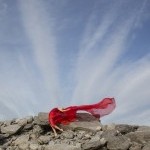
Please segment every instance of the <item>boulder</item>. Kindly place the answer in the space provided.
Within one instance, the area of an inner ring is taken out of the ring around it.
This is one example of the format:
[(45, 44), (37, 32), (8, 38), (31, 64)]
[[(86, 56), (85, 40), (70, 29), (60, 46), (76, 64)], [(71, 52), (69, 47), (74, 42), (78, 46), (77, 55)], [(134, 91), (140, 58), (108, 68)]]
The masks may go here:
[(38, 142), (41, 144), (48, 144), (50, 140), (50, 136), (46, 135), (42, 135), (38, 138)]
[(146, 143), (142, 150), (150, 150), (150, 142), (149, 142), (147, 143)]
[(120, 125), (116, 125), (115, 129), (119, 131), (121, 134), (125, 134), (136, 131), (138, 127), (139, 126), (135, 126), (123, 124), (118, 124)]
[(130, 140), (126, 137), (122, 136), (115, 136), (117, 137), (114, 136), (113, 138), (109, 138), (108, 142), (107, 143), (107, 148), (110, 150), (128, 150), (131, 144)]
[(84, 113), (77, 113), (77, 120), (68, 124), (69, 125), (64, 125), (62, 124), (59, 126), (65, 130), (81, 130), (92, 131), (96, 132), (102, 129), (102, 126), (99, 120), (91, 115), (92, 114)]
[(37, 116), (35, 116), (34, 119), (34, 123), (40, 125), (49, 125), (48, 118), (48, 113), (42, 112), (41, 112), (37, 114), (39, 115)]
[(103, 138), (101, 139), (97, 136), (92, 138), (91, 139), (83, 144), (82, 143), (82, 148), (85, 150), (94, 150), (98, 149), (103, 146), (106, 142), (107, 141)]
[(142, 150), (142, 144), (141, 144), (134, 142), (133, 142), (129, 150)]
[(19, 150), (27, 150), (29, 146), (29, 143), (23, 143), (18, 146)]
[[(61, 128), (65, 130), (91, 130), (96, 132), (102, 129), (102, 126), (99, 120), (90, 114), (88, 113), (77, 113), (77, 120), (66, 125), (61, 124), (59, 125), (60, 127)], [(40, 125), (49, 125), (48, 120), (48, 113), (41, 112), (37, 115), (39, 116), (34, 117), (34, 123)]]
[(127, 137), (131, 139), (132, 142), (136, 142), (142, 144), (144, 144), (150, 141), (150, 131), (149, 130), (145, 131), (140, 130), (142, 131), (131, 132), (125, 135), (127, 136)]
[(14, 125), (2, 126), (1, 127), (1, 133), (10, 134), (11, 135), (17, 133), (21, 128), (22, 130), (22, 126), (21, 126), (17, 124), (12, 124)]
[(29, 140), (29, 135), (22, 135), (18, 137), (13, 143), (16, 145), (20, 145), (24, 143), (27, 143)]
[(62, 144), (53, 144), (45, 146), (45, 150), (81, 150), (81, 148), (80, 144), (76, 145)]

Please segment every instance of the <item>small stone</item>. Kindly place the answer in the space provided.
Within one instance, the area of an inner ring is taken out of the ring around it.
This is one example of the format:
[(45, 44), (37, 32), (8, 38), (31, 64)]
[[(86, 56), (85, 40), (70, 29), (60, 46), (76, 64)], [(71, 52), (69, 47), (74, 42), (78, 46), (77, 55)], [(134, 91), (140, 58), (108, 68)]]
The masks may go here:
[(50, 136), (40, 136), (38, 140), (39, 143), (42, 144), (48, 144), (50, 140)]
[(52, 145), (56, 144), (55, 143), (54, 141), (51, 141), (47, 144)]
[(100, 131), (96, 133), (97, 136), (102, 137), (103, 131)]
[(17, 147), (21, 150), (27, 150), (29, 145), (28, 143), (23, 143), (21, 144)]
[(125, 135), (127, 136), (127, 137), (131, 139), (132, 142), (136, 142), (141, 144), (145, 144), (150, 141), (150, 130), (146, 131), (141, 131), (131, 132)]
[(6, 139), (4, 138), (6, 137), (2, 134), (0, 134), (0, 140)]
[(148, 131), (149, 133), (150, 129), (150, 126), (141, 126), (139, 127), (138, 127), (137, 131)]
[(18, 137), (14, 142), (15, 145), (19, 145), (23, 143), (27, 143), (29, 139), (29, 135), (22, 135)]
[(86, 141), (83, 145), (82, 143), (82, 148), (85, 150), (89, 150), (96, 149), (100, 148), (102, 146), (100, 140), (100, 138), (98, 137), (95, 137), (91, 138), (91, 140), (87, 142)]
[(27, 116), (26, 119), (27, 119), (27, 123), (32, 123), (33, 119), (33, 117), (31, 116)]
[(121, 125), (116, 125), (116, 130), (117, 130), (122, 134), (126, 134), (132, 132), (134, 132), (137, 128), (137, 126), (133, 126), (124, 124), (119, 124)]
[(109, 138), (108, 142), (107, 143), (107, 148), (110, 150), (128, 150), (131, 144), (129, 139), (127, 137), (119, 136), (115, 137), (115, 135), (113, 138)]
[(44, 130), (40, 127), (42, 126), (36, 125), (35, 125), (33, 129), (33, 133), (41, 134), (43, 131)]
[(38, 146), (39, 148), (38, 144), (35, 144), (31, 143), (29, 147), (30, 149), (31, 150), (38, 150)]
[(65, 138), (69, 139), (73, 139), (74, 138), (74, 134), (73, 131), (66, 131), (68, 132), (63, 132), (62, 134)]
[(70, 145), (63, 143), (61, 144), (47, 145), (46, 145), (44, 150), (81, 150), (81, 145), (77, 145), (73, 146), (75, 145)]
[(91, 138), (92, 137), (88, 134), (85, 134), (83, 138), (81, 139), (86, 140)]
[(25, 126), (27, 123), (27, 119), (25, 118), (21, 119), (16, 119), (16, 121), (15, 121), (18, 125), (23, 126)]
[(112, 124), (107, 125), (107, 130), (114, 130), (116, 126), (113, 122)]
[(11, 120), (6, 120), (8, 121), (4, 121), (4, 125), (6, 126), (10, 126), (12, 122)]
[(16, 150), (10, 146), (9, 147), (8, 146), (6, 150)]
[(76, 136), (80, 139), (81, 139), (85, 136), (83, 134), (79, 134)]
[(99, 126), (97, 128), (96, 126), (96, 131), (99, 131), (103, 129), (101, 128), (103, 127)]
[(1, 128), (1, 132), (4, 133), (12, 135), (13, 134), (17, 133), (22, 127), (22, 126), (17, 125), (19, 124), (13, 124), (15, 125), (4, 126), (6, 127), (2, 126)]
[(140, 144), (135, 142), (134, 141), (129, 149), (130, 150), (142, 150), (142, 144)]
[(49, 125), (48, 118), (48, 113), (41, 112), (37, 114), (39, 115), (37, 116), (35, 116), (34, 119), (34, 123), (40, 125)]
[(105, 140), (107, 139), (101, 138), (100, 141), (101, 145), (105, 145), (107, 141)]
[(150, 150), (150, 142), (146, 144), (145, 145), (142, 150)]
[(0, 122), (0, 126), (2, 126), (4, 124), (1, 120)]
[(106, 131), (102, 133), (101, 137), (105, 138), (106, 140), (113, 139), (116, 135), (117, 137), (117, 133), (118, 134), (116, 130), (110, 130), (108, 131), (107, 129)]
[(31, 124), (26, 124), (23, 129), (24, 130), (29, 130), (33, 128), (33, 125)]
[(38, 136), (34, 133), (31, 133), (30, 135), (30, 139), (35, 140), (36, 140)]

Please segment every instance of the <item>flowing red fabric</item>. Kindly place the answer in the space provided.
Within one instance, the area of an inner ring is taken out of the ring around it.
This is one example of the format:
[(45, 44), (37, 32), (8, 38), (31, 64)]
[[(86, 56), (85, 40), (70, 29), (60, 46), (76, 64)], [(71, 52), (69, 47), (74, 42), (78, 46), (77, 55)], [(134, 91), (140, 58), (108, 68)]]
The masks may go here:
[(115, 99), (113, 98), (104, 98), (103, 100), (95, 104), (89, 105), (73, 106), (68, 107), (63, 109), (63, 111), (61, 111), (57, 108), (52, 109), (49, 114), (49, 122), (52, 127), (53, 127), (58, 124), (67, 124), (76, 120), (77, 119), (76, 115), (77, 111), (86, 111), (90, 113), (97, 118), (99, 118), (106, 115), (110, 114), (115, 108), (116, 106)]

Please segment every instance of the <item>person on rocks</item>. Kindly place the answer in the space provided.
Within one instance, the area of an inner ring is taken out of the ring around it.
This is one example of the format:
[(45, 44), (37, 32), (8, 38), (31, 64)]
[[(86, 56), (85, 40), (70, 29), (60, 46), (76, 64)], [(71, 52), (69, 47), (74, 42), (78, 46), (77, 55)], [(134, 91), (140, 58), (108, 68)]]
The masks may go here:
[(77, 111), (86, 111), (88, 112), (95, 117), (99, 119), (104, 116), (109, 114), (114, 110), (116, 106), (115, 99), (113, 98), (105, 98), (99, 102), (95, 104), (87, 105), (76, 106), (72, 106), (65, 108), (53, 108), (49, 113), (49, 123), (52, 128), (53, 132), (54, 130), (54, 135), (57, 136), (57, 134), (56, 129), (60, 131), (63, 131), (63, 129), (59, 128), (58, 125), (61, 124), (69, 124), (71, 122), (76, 121), (77, 117), (76, 115)]

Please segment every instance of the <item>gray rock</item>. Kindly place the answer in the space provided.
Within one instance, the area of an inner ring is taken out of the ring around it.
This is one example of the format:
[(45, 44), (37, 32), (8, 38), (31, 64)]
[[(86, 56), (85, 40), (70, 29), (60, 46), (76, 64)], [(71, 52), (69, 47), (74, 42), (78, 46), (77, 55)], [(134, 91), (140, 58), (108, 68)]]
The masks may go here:
[(60, 127), (64, 129), (63, 133), (57, 130), (58, 135), (56, 138), (50, 128), (48, 121), (48, 113), (39, 113), (34, 119), (30, 116), (22, 119), (15, 119), (8, 121), (0, 122), (0, 150), (41, 150), (55, 150), (53, 149), (62, 150), (99, 150), (141, 150), (150, 150), (150, 127), (146, 126), (134, 126), (122, 124), (117, 125), (117, 124), (102, 125), (96, 118), (89, 114), (85, 113), (81, 113), (77, 114), (77, 120), (67, 125), (60, 125)]
[(116, 125), (115, 129), (117, 130), (122, 134), (126, 134), (131, 132), (135, 132), (133, 131), (137, 130), (138, 126), (134, 126), (123, 124), (119, 124), (121, 125)]
[(149, 142), (146, 144), (145, 145), (142, 150), (150, 150), (150, 142)]
[(70, 145), (63, 143), (61, 144), (57, 144), (49, 145), (45, 146), (45, 150), (81, 150), (81, 146), (79, 144), (75, 145)]
[(141, 126), (136, 130), (139, 131), (145, 131), (148, 132), (146, 131), (150, 132), (150, 126)]
[(15, 123), (16, 123), (21, 126), (25, 126), (27, 123), (27, 119), (25, 118), (21, 119), (16, 119)]
[(106, 130), (115, 130), (116, 126), (117, 125), (113, 123), (111, 124), (106, 125)]
[(29, 130), (33, 128), (33, 124), (29, 123), (30, 124), (26, 124), (23, 129), (24, 130)]
[(24, 143), (28, 143), (29, 139), (29, 135), (22, 135), (20, 136), (13, 142), (15, 145), (19, 145)]
[(64, 131), (62, 134), (64, 138), (69, 139), (73, 139), (74, 137), (74, 132), (70, 130), (68, 131)]
[(135, 142), (134, 141), (129, 149), (130, 150), (142, 150), (142, 144), (140, 144)]
[(139, 143), (144, 144), (150, 141), (150, 131), (135, 131), (137, 132), (132, 132), (127, 134), (126, 136), (131, 139), (131, 141)]
[(83, 138), (82, 139), (84, 140), (91, 139), (91, 136), (89, 134), (85, 134)]
[(49, 144), (51, 146), (55, 144), (56, 144), (54, 140), (52, 141), (50, 141)]
[(27, 123), (32, 123), (33, 119), (33, 116), (27, 116), (26, 119), (27, 119)]
[(109, 138), (108, 142), (107, 143), (107, 148), (110, 150), (125, 150), (129, 149), (130, 145), (131, 145), (130, 141), (127, 137), (121, 136), (114, 137), (116, 136), (112, 137), (114, 138)]
[(39, 136), (39, 134), (31, 133), (29, 137), (30, 137), (31, 140), (37, 140), (37, 139)]
[[(74, 130), (79, 130), (77, 129), (86, 130), (92, 130), (96, 132), (100, 130), (101, 130), (101, 125), (99, 120), (91, 115), (87, 113), (77, 113), (77, 121), (73, 122), (71, 122), (71, 123), (67, 125), (62, 125), (62, 124), (59, 126), (65, 130), (69, 130), (67, 129)], [(39, 116), (34, 117), (34, 123), (40, 125), (49, 125), (48, 118), (48, 113), (41, 112), (37, 115)]]
[(48, 144), (50, 140), (50, 136), (40, 136), (38, 140), (39, 143), (42, 144)]
[(6, 150), (14, 150), (16, 149), (11, 146), (8, 146)]
[(23, 143), (21, 144), (17, 147), (21, 150), (27, 150), (29, 147), (29, 143)]
[(3, 134), (0, 134), (0, 141), (6, 138), (5, 137)]
[(0, 122), (0, 126), (2, 126), (4, 124), (1, 120)]
[(71, 122), (71, 123), (67, 125), (62, 125), (62, 124), (59, 126), (65, 130), (79, 130), (92, 131), (96, 132), (100, 130), (101, 130), (101, 126), (102, 126), (99, 120), (91, 115), (87, 113), (78, 113), (77, 116), (77, 121)]
[(12, 120), (6, 120), (6, 122), (5, 120), (3, 124), (6, 126), (8, 126), (12, 124)]
[(37, 117), (36, 115), (34, 118), (34, 123), (40, 125), (49, 125), (48, 118), (48, 113), (40, 112)]
[(82, 148), (85, 150), (94, 150), (99, 148), (103, 145), (102, 144), (99, 137), (94, 137), (92, 138), (90, 139), (92, 140), (85, 142), (86, 143), (82, 144)]
[(96, 136), (99, 136), (101, 138), (104, 132), (105, 131), (100, 131), (96, 133)]
[(17, 124), (13, 124), (15, 125), (4, 126), (6, 127), (2, 126), (1, 129), (1, 133), (4, 133), (12, 135), (13, 134), (17, 133), (17, 132), (23, 127)]
[(36, 144), (31, 143), (29, 146), (30, 150), (38, 150), (39, 146), (40, 145)]
[(33, 133), (41, 134), (43, 131), (42, 127), (38, 125), (35, 125), (33, 129)]
[(106, 131), (101, 134), (101, 137), (105, 138), (107, 140), (112, 139), (119, 134), (118, 133), (116, 130), (108, 130), (110, 131)]
[(101, 137), (100, 142), (102, 146), (106, 144), (107, 140), (106, 142), (106, 139), (102, 138)]
[(82, 134), (78, 134), (77, 137), (79, 139), (81, 139), (85, 136)]

